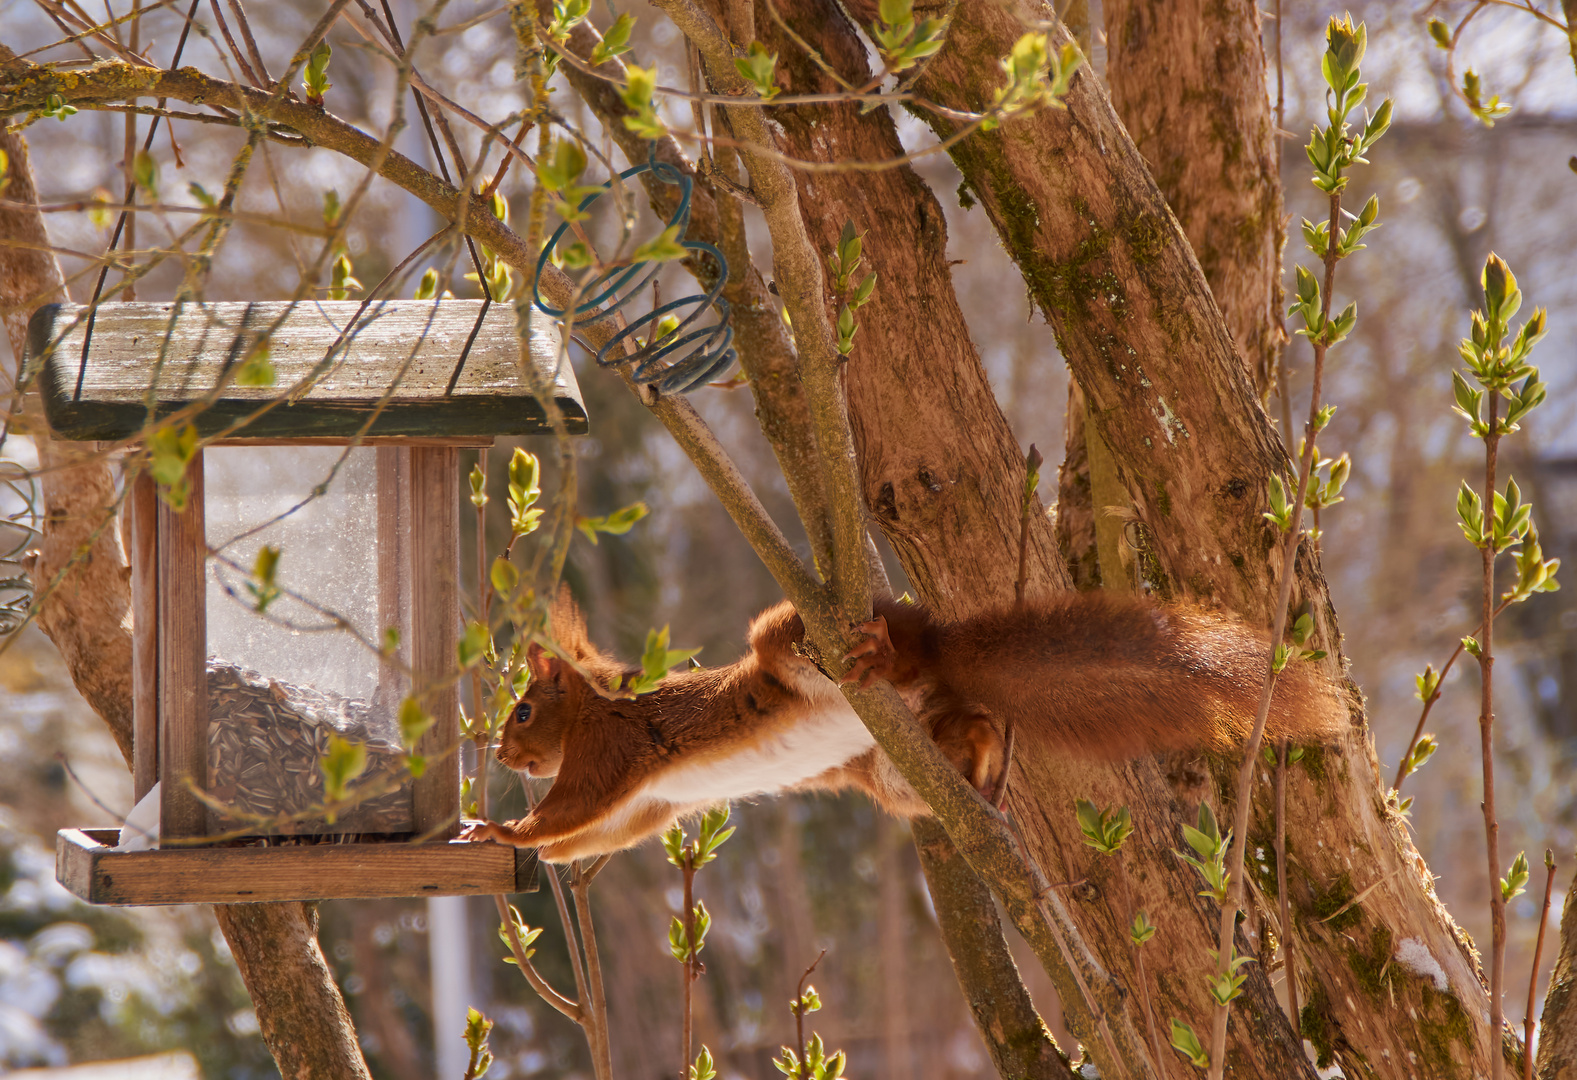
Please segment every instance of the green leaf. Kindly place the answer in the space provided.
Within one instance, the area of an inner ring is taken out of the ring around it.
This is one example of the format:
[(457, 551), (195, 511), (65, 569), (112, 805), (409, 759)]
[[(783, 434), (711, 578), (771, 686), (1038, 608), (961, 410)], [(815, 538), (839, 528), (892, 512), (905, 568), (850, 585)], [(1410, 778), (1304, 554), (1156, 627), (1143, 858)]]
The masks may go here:
[(424, 711), (416, 699), (408, 696), (402, 700), (397, 713), (397, 720), (400, 731), (402, 744), (408, 749), (413, 749), (421, 738), (435, 723), (436, 719)]
[(340, 254), (332, 264), (329, 294), (330, 299), (340, 301), (347, 299), (351, 291), (360, 291), (363, 287), (362, 283), (353, 276), (353, 264), (347, 254)]
[(311, 54), (304, 71), (303, 83), (308, 103), (321, 107), (325, 93), (333, 86), (328, 80), (326, 74), (332, 54), (332, 48), (326, 39), (319, 42)]
[[(508, 922), (501, 922), (498, 931), (498, 935), (507, 948), (511, 948), (509, 928), (513, 927), (515, 934), (519, 941), (524, 958), (529, 959), (535, 954), (531, 947), (542, 932), (542, 928), (532, 928), (526, 923), (517, 907), (511, 903), (508, 907)], [(505, 963), (516, 963), (512, 955), (506, 959)]]
[(1209, 1055), (1190, 1025), (1176, 1018), (1170, 1018), (1171, 1034), (1171, 1045), (1195, 1066), (1201, 1069), (1209, 1068), (1210, 1062)]
[(668, 861), (673, 865), (682, 867), (684, 863), (685, 832), (680, 824), (676, 823), (662, 833), (661, 842), (667, 854)]
[(1494, 252), (1487, 257), (1481, 276), (1487, 312), (1490, 320), (1505, 324), (1520, 307), (1522, 297), (1514, 275), (1508, 265)]
[(416, 300), (432, 300), (436, 298), (438, 289), (438, 274), (434, 268), (429, 267), (422, 275), (413, 297)]
[(488, 1035), (494, 1024), (475, 1008), (468, 1007), (464, 1036), (467, 1046), (474, 1052), (485, 1047)]
[(365, 770), (367, 763), (367, 750), (363, 743), (349, 741), (332, 732), (328, 736), (328, 748), (318, 762), (323, 778), (325, 799), (331, 803), (345, 799), (348, 785)]
[(186, 466), (195, 454), (198, 444), (198, 435), (195, 426), (189, 423), (179, 428), (165, 426), (155, 430), (146, 440), (146, 446), (149, 456), (149, 473), (158, 484), (164, 487), (172, 487), (185, 478)]
[(687, 250), (677, 240), (681, 225), (674, 225), (667, 228), (658, 236), (636, 248), (631, 257), (632, 262), (669, 262), (684, 259), (687, 255)]
[(550, 154), (539, 157), (537, 167), (538, 179), (546, 190), (557, 193), (565, 192), (576, 185), (587, 166), (587, 156), (579, 141), (565, 136), (554, 141)]
[(507, 598), (512, 596), (519, 580), (519, 571), (505, 556), (498, 556), (494, 561), (491, 567), (489, 577), (491, 585), (499, 596)]
[(246, 587), (254, 598), (255, 610), (259, 613), (263, 613), (271, 603), (282, 594), (275, 580), (281, 548), (271, 545), (264, 545), (258, 550), (252, 573), (253, 580), (246, 583)]
[(341, 198), (336, 188), (329, 188), (323, 194), (321, 216), (325, 227), (332, 229), (339, 224), (342, 211)]
[(637, 694), (649, 692), (657, 688), (673, 666), (689, 659), (698, 653), (701, 649), (673, 650), (668, 648), (670, 630), (666, 624), (661, 631), (649, 630), (642, 658), (642, 672), (630, 682), (630, 689)]
[(536, 457), (522, 449), (516, 447), (509, 466), (508, 500), (510, 509), (512, 534), (517, 537), (533, 532), (538, 528), (543, 511), (533, 508), (540, 496), (540, 466)]
[(1086, 844), (1105, 854), (1115, 854), (1133, 831), (1130, 810), (1125, 806), (1101, 810), (1088, 800), (1078, 799), (1076, 803), (1076, 815)]
[(621, 100), (633, 113), (622, 120), (626, 127), (643, 138), (657, 139), (666, 134), (666, 128), (657, 116), (653, 99), (655, 89), (656, 67), (647, 70), (631, 63), (626, 69), (626, 85), (620, 91)]
[(648, 515), (649, 509), (645, 503), (638, 501), (607, 515), (596, 517), (577, 517), (576, 526), (593, 545), (597, 545), (597, 533), (605, 533), (611, 535), (626, 535), (635, 524)]
[(44, 117), (51, 117), (63, 122), (78, 111), (75, 107), (65, 102), (64, 98), (57, 93), (48, 96), (45, 107), (41, 112)]
[(146, 150), (138, 150), (134, 156), (133, 177), (136, 186), (144, 191), (150, 199), (157, 200), (159, 185), (159, 166), (156, 158)]
[(1157, 928), (1150, 923), (1145, 912), (1141, 911), (1135, 915), (1130, 932), (1131, 943), (1136, 946), (1143, 945), (1153, 937)]
[(1416, 692), (1414, 696), (1421, 701), (1428, 702), (1437, 694), (1440, 678), (1431, 665), (1427, 664), (1423, 673), (1415, 677)]
[(1428, 22), (1428, 31), (1435, 44), (1440, 48), (1449, 50), (1451, 46), (1452, 33), (1450, 27), (1443, 21), (1437, 18), (1431, 18)]
[(487, 626), (481, 622), (473, 620), (468, 622), (457, 643), (457, 656), (459, 664), (462, 668), (470, 668), (486, 657), (492, 655), (494, 650), (491, 634)]
[(1500, 889), (1503, 900), (1508, 902), (1523, 893), (1530, 876), (1529, 865), (1525, 851), (1518, 853), (1509, 871), (1507, 877), (1500, 879)]
[(879, 0), (878, 15), (882, 22), (891, 26), (897, 26), (911, 20), (913, 16), (913, 0)]
[(708, 1048), (703, 1044), (694, 1064), (689, 1066), (688, 1080), (713, 1080), (717, 1074), (713, 1058)]
[(593, 49), (590, 59), (592, 66), (598, 66), (630, 50), (629, 42), (635, 19), (627, 13), (621, 13), (614, 22), (602, 36), (601, 40)]
[(749, 82), (763, 101), (770, 101), (780, 93), (780, 89), (775, 82), (775, 68), (779, 54), (768, 51), (767, 47), (758, 41), (751, 41), (745, 57), (736, 57), (733, 64), (742, 78)]

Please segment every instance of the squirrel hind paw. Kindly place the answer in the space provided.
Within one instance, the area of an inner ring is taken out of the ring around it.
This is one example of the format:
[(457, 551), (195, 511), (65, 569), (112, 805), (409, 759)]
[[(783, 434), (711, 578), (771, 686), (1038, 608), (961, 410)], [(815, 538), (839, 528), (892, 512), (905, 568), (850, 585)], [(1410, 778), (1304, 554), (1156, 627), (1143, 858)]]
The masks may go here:
[(984, 712), (970, 712), (943, 718), (934, 728), (934, 738), (942, 752), (986, 800), (995, 806), (1004, 788), (1008, 767), (1007, 746), (995, 723)]
[(852, 665), (839, 682), (843, 684), (853, 683), (864, 689), (874, 680), (889, 678), (895, 667), (896, 653), (891, 641), (885, 617), (878, 615), (874, 619), (860, 625), (858, 629), (867, 635), (866, 639), (855, 645), (843, 659)]

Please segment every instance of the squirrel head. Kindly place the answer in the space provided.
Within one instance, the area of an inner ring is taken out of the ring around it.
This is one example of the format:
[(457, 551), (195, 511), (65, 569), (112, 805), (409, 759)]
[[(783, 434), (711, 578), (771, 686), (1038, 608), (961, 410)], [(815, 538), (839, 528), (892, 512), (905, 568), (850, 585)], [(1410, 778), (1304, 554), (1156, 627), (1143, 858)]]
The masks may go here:
[(556, 777), (563, 760), (566, 738), (586, 714), (606, 699), (581, 671), (589, 672), (601, 685), (616, 687), (625, 674), (626, 667), (597, 649), (590, 641), (584, 616), (565, 585), (549, 610), (549, 626), (562, 657), (534, 643), (526, 651), (530, 678), (526, 691), (511, 710), (500, 735), (496, 756), (505, 766), (535, 778)]

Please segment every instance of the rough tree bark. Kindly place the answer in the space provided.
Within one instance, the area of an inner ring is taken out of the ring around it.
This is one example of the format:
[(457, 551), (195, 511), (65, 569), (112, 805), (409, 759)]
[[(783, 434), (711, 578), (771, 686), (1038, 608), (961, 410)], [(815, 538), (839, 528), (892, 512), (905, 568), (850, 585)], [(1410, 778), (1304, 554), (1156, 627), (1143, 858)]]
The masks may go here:
[[(39, 481), (45, 509), (43, 533), (29, 572), (41, 603), (35, 611), (36, 621), (62, 654), (81, 694), (107, 724), (129, 768), (132, 760), (132, 640), (125, 624), (129, 616), (129, 573), (110, 511), (117, 499), (113, 478), (92, 444), (68, 444), (52, 439), (37, 407), (24, 417), (36, 444), (41, 473)], [(13, 205), (0, 207), (0, 317), (19, 367), (25, 346), (28, 318), (38, 306), (67, 299), (41, 216), (34, 208), (37, 198), (26, 142), (20, 134), (0, 130), (0, 146), (11, 162), (4, 198)], [(70, 573), (51, 591), (50, 586), (70, 567)]]
[(1538, 1080), (1577, 1080), (1577, 888), (1568, 889), (1561, 918), (1559, 952), (1552, 973), (1540, 1021), (1536, 1064)]
[[(846, 220), (864, 234), (864, 264), (880, 274), (874, 296), (857, 314), (860, 327), (845, 379), (866, 504), (902, 563), (917, 592), (949, 617), (1012, 599), (1019, 534), (1019, 497), (1026, 448), (1018, 443), (992, 391), (951, 283), (943, 210), (930, 189), (910, 167), (876, 171), (795, 172), (807, 229), (817, 250), (831, 254)], [(861, 118), (857, 104), (789, 106), (774, 112), (786, 154), (819, 161), (881, 161), (903, 154), (891, 117), (879, 110)], [(868, 77), (865, 49), (846, 16), (829, 0), (772, 0), (784, 19), (848, 80), (861, 85)], [(839, 88), (779, 28), (762, 0), (755, 17), (758, 38), (779, 55), (778, 80), (789, 93), (836, 92)], [(1031, 593), (1070, 585), (1049, 521), (1037, 512), (1030, 537)], [(1010, 551), (1015, 557), (1005, 562), (964, 553)]]
[(1277, 143), (1266, 85), (1258, 6), (1248, 0), (1180, 0), (1105, 0), (1103, 10), (1107, 39), (1106, 81), (1112, 104), (1189, 242), (1261, 401), (1269, 392), (1283, 341), (1281, 258), (1285, 235)]
[[(32, 574), (40, 593), (80, 550), (87, 553), (48, 596), (41, 595), (36, 614), (40, 626), (60, 650), (76, 686), (110, 728), (130, 768), (132, 696), (129, 576), (114, 525), (115, 483), (107, 460), (51, 441), (37, 411), (36, 438), (43, 474), (45, 534)], [(283, 1076), (292, 1080), (371, 1080), (348, 1013), (316, 940), (316, 915), (301, 903), (216, 906), (215, 912), (255, 1007), (262, 1035)], [(27, 318), (37, 306), (65, 297), (61, 273), (53, 255), (35, 245), (48, 244), (24, 139), (17, 133), (3, 133), (0, 146), (10, 156), (10, 182), (5, 198), (29, 207), (0, 208), (0, 305), (14, 357), (24, 355)]]
[[(950, 617), (1011, 601), (1017, 548), (1017, 485), (1000, 484), (993, 503), (998, 519), (976, 519), (966, 531), (951, 530), (926, 513), (930, 503), (977, 478), (956, 464), (950, 446), (979, 442), (982, 414), (1006, 427), (993, 397), (977, 409), (959, 409), (954, 382), (977, 369), (950, 333), (958, 307), (946, 269), (945, 230), (936, 199), (911, 169), (800, 174), (801, 199), (821, 213), (806, 225), (829, 251), (846, 216), (866, 231), (866, 255), (882, 278), (874, 300), (859, 311), (861, 328), (846, 372), (851, 412), (860, 443), (862, 477), (874, 516), (890, 539), (921, 598)], [(1084, 846), (1072, 811), (1075, 798), (1129, 806), (1135, 815), (1136, 901), (1157, 923), (1168, 954), (1154, 959), (1159, 1025), (1175, 1014), (1202, 1024), (1210, 1009), (1204, 980), (1212, 918), (1191, 871), (1172, 855), (1179, 819), (1192, 819), (1208, 773), (1192, 763), (1144, 761), (1116, 769), (1045, 760), (1030, 746), (1022, 746), (1010, 803), (1033, 852), (1049, 879), (1082, 882), (1064, 893), (1087, 941), (1126, 989), (1133, 988), (1132, 955), (1126, 939), (1132, 914), (1117, 910), (1119, 892), (1106, 866)], [(777, 112), (787, 153), (822, 160), (882, 160), (902, 153), (890, 117), (877, 111), (861, 118), (857, 105), (809, 105)], [(1261, 972), (1250, 979), (1229, 1057), (1250, 1075), (1309, 1075), (1300, 1046)], [(851, 83), (866, 80), (865, 57), (850, 21), (828, 1), (777, 2), (788, 23)], [(778, 78), (789, 93), (831, 92), (836, 86), (763, 16), (757, 26), (769, 48), (779, 52)], [(977, 49), (965, 62), (980, 80), (997, 78), (996, 54)], [(993, 458), (1004, 478), (1022, 476), (1010, 435)], [(973, 17), (960, 8), (949, 44), (928, 71), (940, 67)], [(875, 5), (855, 17), (873, 22)], [(1017, 140), (1011, 123), (1001, 137)]]
[[(1096, 80), (1081, 72), (1066, 107), (958, 144), (953, 155), (1055, 331), (1142, 522), (1141, 572), (1159, 594), (1219, 605), (1265, 624), (1274, 587), (1270, 534), (1260, 518), (1268, 476), (1287, 469), (1286, 456), (1256, 401), (1231, 338), (1180, 230)], [(1500, 1041), (1485, 1029), (1486, 998), (1471, 945), (1444, 909), (1399, 817), (1390, 810), (1354, 688), (1354, 729), (1338, 746), (1307, 752), (1289, 782), (1290, 896), (1314, 979), (1300, 1025), (1322, 1054), (1363, 1075), (1404, 1077), (1426, 1064), (1439, 1077), (1483, 1075)], [(988, 104), (996, 80), (984, 58), (1004, 54), (1026, 28), (1052, 16), (1050, 8), (1025, 0), (1000, 7), (977, 0), (961, 0), (948, 45), (921, 78), (918, 89), (947, 106), (966, 109)], [(1331, 675), (1340, 677), (1339, 634), (1318, 564), (1305, 546), (1299, 557), (1295, 610), (1312, 612)], [(1168, 772), (1186, 802), (1228, 785), (1231, 762), (1204, 762)], [(1054, 818), (1025, 828), (1047, 864), (1077, 853), (1076, 839)], [(1210, 940), (1181, 925), (1161, 928), (1161, 937), (1182, 957), (1202, 956)], [(1398, 944), (1410, 940), (1440, 967), (1438, 980), (1394, 961)], [(1269, 780), (1257, 788), (1251, 838), (1269, 850)], [(1136, 835), (1171, 840), (1179, 823), (1157, 808), (1153, 819), (1139, 817)], [(1165, 849), (1140, 857), (1139, 893), (1165, 879)], [(1234, 1009), (1235, 1028), (1257, 1006)], [(1256, 881), (1274, 890), (1274, 877), (1255, 871)]]

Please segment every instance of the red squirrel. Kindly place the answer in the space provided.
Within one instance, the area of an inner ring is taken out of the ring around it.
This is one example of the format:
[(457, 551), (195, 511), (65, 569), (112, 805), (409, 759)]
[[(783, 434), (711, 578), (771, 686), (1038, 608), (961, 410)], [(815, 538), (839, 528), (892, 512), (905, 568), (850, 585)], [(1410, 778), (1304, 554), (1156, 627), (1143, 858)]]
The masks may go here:
[[(531, 682), (504, 726), (496, 753), (501, 763), (530, 777), (556, 777), (547, 795), (524, 819), (470, 825), (466, 837), (540, 848), (542, 860), (563, 862), (626, 848), (665, 830), (678, 818), (721, 801), (783, 791), (861, 789), (896, 816), (915, 817), (930, 812), (880, 750), (832, 680), (799, 651), (805, 628), (786, 600), (751, 621), (747, 655), (725, 667), (671, 673), (656, 690), (631, 699), (605, 696), (568, 663), (535, 645), (529, 651)], [(1270, 654), (1265, 636), (1224, 615), (1107, 592), (1069, 593), (947, 624), (919, 605), (879, 599), (844, 682), (891, 681), (947, 756), (988, 800), (1000, 790), (1006, 769), (1002, 730), (1012, 724), (1019, 751), (1114, 761), (1166, 750), (1228, 750), (1241, 744), (1252, 728)], [(1266, 732), (1269, 739), (1328, 740), (1350, 721), (1339, 694), (1312, 665), (1293, 663), (1279, 676)], [(584, 618), (565, 593), (554, 606), (552, 624), (559, 648), (605, 687), (615, 688), (637, 670), (601, 652), (588, 639)]]

